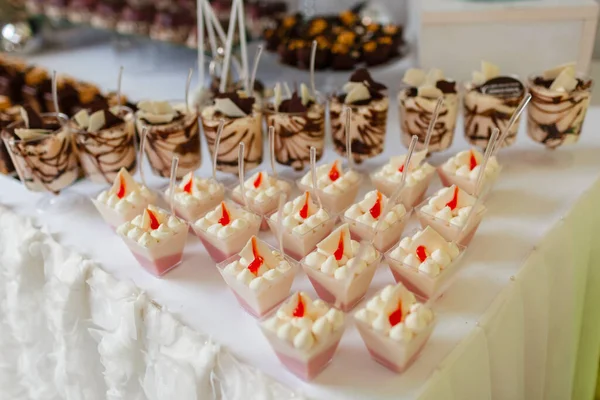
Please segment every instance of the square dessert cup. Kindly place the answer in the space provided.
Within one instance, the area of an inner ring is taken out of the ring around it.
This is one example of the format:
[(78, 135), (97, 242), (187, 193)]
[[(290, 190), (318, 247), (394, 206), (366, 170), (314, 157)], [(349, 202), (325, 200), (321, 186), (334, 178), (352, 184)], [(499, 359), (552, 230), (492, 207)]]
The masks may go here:
[[(319, 342), (307, 352), (301, 350), (294, 347), (293, 344), (281, 339), (273, 332), (264, 326), (265, 322), (271, 317), (275, 316), (279, 308), (277, 307), (263, 318), (259, 322), (259, 326), (264, 335), (280, 361), (289, 371), (304, 381), (310, 381), (320, 374), (331, 362), (334, 356), (347, 324), (347, 318), (344, 319), (344, 325), (340, 328), (330, 334), (326, 340)], [(288, 299), (295, 295), (297, 294), (292, 294)]]
[(378, 257), (363, 270), (360, 274), (356, 275), (352, 274), (352, 280), (349, 284), (347, 279), (337, 279), (311, 267), (305, 263), (305, 257), (300, 262), (302, 267), (309, 279), (318, 296), (324, 301), (337, 308), (345, 312), (352, 310), (364, 297), (368, 289), (382, 257), (380, 252)]
[[(257, 201), (254, 199), (247, 197), (248, 207), (253, 213), (261, 217), (261, 221), (260, 230), (264, 231), (269, 229), (268, 218), (274, 211), (276, 211), (279, 204), (279, 195), (275, 195), (264, 201)], [(237, 183), (228, 188), (231, 199), (241, 206), (245, 206), (241, 193), (237, 193), (233, 190), (240, 184)], [(293, 187), (293, 182), (280, 176), (276, 179), (287, 182), (289, 186), (289, 190), (283, 191), (287, 202)]]
[[(400, 201), (407, 209), (411, 209), (421, 202), (424, 198), (427, 190), (435, 174), (435, 170), (432, 170), (425, 178), (419, 181), (413, 186), (405, 186), (400, 197)], [(395, 182), (375, 175), (375, 173), (370, 176), (373, 185), (378, 190), (389, 198), (393, 195), (399, 184), (399, 182)]]
[(433, 330), (436, 323), (436, 315), (424, 330), (413, 337), (408, 343), (398, 342), (388, 336), (374, 330), (371, 326), (357, 318), (353, 315), (354, 322), (371, 356), (375, 361), (394, 372), (401, 373), (408, 369), (417, 357), (420, 352), (429, 338)]
[[(395, 247), (386, 252), (384, 257), (396, 282), (401, 283), (421, 301), (435, 300), (443, 294), (452, 283), (460, 267), (460, 262), (466, 250), (466, 246), (458, 245), (459, 255), (435, 277), (430, 276), (414, 267), (405, 264), (402, 260), (398, 260), (392, 257), (391, 254)], [(417, 231), (415, 230), (407, 236), (413, 236)]]
[[(284, 228), (282, 236), (284, 250), (288, 256), (297, 261), (299, 261), (315, 249), (318, 243), (330, 234), (334, 229), (338, 216), (333, 214), (330, 218), (322, 222), (304, 234), (299, 234), (289, 229)], [(273, 233), (277, 238), (279, 226), (278, 222), (274, 222), (268, 217), (265, 219)], [(275, 211), (272, 215), (278, 213)]]
[[(210, 211), (216, 208), (225, 198), (225, 188), (222, 184), (218, 183), (219, 191), (206, 200), (193, 205), (184, 206), (180, 203), (174, 200), (174, 208), (176, 216), (185, 220), (191, 224), (204, 216)], [(166, 192), (170, 185), (166, 185), (160, 192), (165, 203), (169, 205), (169, 197)]]
[(501, 173), (502, 167), (498, 165), (498, 168), (493, 175), (484, 177), (480, 190), (476, 194), (476, 182), (466, 177), (462, 177), (455, 174), (451, 174), (443, 170), (442, 166), (438, 166), (437, 171), (438, 175), (444, 187), (448, 187), (455, 185), (469, 194), (469, 195), (477, 197), (481, 195), (483, 199), (487, 198)]
[(377, 231), (376, 234), (374, 228), (352, 218), (342, 215), (342, 221), (348, 224), (352, 239), (359, 241), (367, 241), (372, 242), (374, 246), (379, 252), (384, 253), (399, 241), (403, 231), (410, 218), (412, 210), (406, 213), (403, 217), (385, 229)]
[[(363, 179), (362, 175), (358, 174), (359, 178), (356, 183), (352, 184), (345, 192), (338, 194), (333, 194), (325, 193), (322, 189), (318, 189), (318, 194), (325, 209), (335, 214), (340, 214), (353, 204), (361, 185)], [(313, 191), (312, 185), (304, 185), (299, 178), (296, 183), (301, 191)]]
[(193, 231), (198, 237), (213, 260), (214, 262), (219, 263), (233, 256), (241, 251), (249, 239), (253, 236), (257, 236), (260, 229), (261, 219), (260, 217), (252, 213), (254, 221), (247, 221), (249, 225), (246, 230), (236, 232), (225, 238), (219, 238), (200, 229), (196, 228), (194, 224), (191, 224)]
[(186, 243), (188, 231), (189, 230), (185, 229), (175, 233), (172, 237), (153, 247), (149, 248), (143, 247), (138, 243), (125, 236), (119, 235), (126, 244), (133, 255), (143, 268), (155, 276), (160, 277), (181, 264), (183, 255), (183, 251)]
[(428, 198), (416, 207), (416, 214), (422, 228), (430, 226), (440, 234), (446, 241), (453, 241), (457, 244), (463, 246), (468, 246), (475, 234), (481, 221), (487, 210), (483, 205), (481, 211), (477, 212), (475, 216), (472, 217), (466, 229), (462, 230), (462, 227), (455, 226), (444, 220), (428, 213), (422, 211), (422, 207), (428, 204)]
[[(237, 254), (217, 264), (217, 267), (223, 279), (235, 296), (240, 306), (251, 315), (257, 318), (261, 318), (272, 311), (276, 307), (284, 301), (290, 294), (291, 287), (294, 279), (297, 267), (297, 262), (286, 255), (285, 260), (290, 264), (291, 268), (276, 279), (268, 282), (271, 284), (264, 286), (257, 291), (253, 290), (247, 285), (237, 280), (235, 276), (224, 271), (225, 267), (231, 263), (239, 260), (240, 256)], [(268, 245), (269, 250), (278, 252), (280, 251)]]
[(153, 196), (153, 200), (146, 204), (142, 204), (124, 213), (119, 213), (113, 208), (97, 200), (98, 195), (102, 192), (98, 192), (94, 197), (90, 197), (90, 199), (104, 220), (111, 228), (114, 232), (121, 224), (132, 221), (136, 216), (141, 214), (148, 205), (156, 203), (156, 196)]

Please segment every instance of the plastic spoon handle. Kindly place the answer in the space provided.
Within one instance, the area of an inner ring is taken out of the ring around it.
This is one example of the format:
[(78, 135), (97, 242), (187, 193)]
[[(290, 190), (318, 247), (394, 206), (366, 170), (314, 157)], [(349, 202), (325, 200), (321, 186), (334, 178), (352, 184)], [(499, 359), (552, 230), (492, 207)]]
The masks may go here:
[(256, 80), (257, 71), (261, 55), (262, 55), (263, 50), (263, 46), (261, 45), (260, 44), (257, 48), (256, 54), (254, 60), (253, 68), (252, 72), (249, 86), (247, 94), (249, 97), (253, 96), (255, 80)]
[(316, 40), (313, 40), (312, 45), (311, 51), (310, 68), (310, 82), (311, 88), (313, 95), (316, 99), (317, 91), (316, 93), (315, 78), (315, 64), (316, 60), (317, 42)]
[(424, 145), (423, 149), (427, 151), (430, 143), (431, 137), (438, 119), (442, 104), (444, 99), (441, 95), (437, 100), (436, 106), (435, 106), (430, 123), (428, 127), (427, 133), (424, 141)]
[(139, 168), (140, 176), (142, 183), (145, 187), (148, 187), (146, 183), (144, 172), (143, 163), (145, 155), (145, 148), (149, 129), (146, 125), (142, 129), (140, 141), (140, 145), (138, 159)]
[(532, 95), (528, 93), (522, 100), (516, 110), (513, 114), (501, 136), (497, 140), (493, 146), (493, 151), (492, 155), (495, 155), (499, 150), (507, 137), (512, 127), (518, 119), (525, 109), (527, 105), (531, 99)]
[(179, 156), (173, 156), (171, 167), (170, 177), (169, 190), (169, 202), (171, 213), (174, 217), (175, 215), (174, 195), (177, 176), (177, 172), (179, 160)]
[(245, 146), (245, 142), (240, 142), (239, 146), (238, 157), (238, 170), (240, 190), (243, 202), (245, 207), (248, 208), (248, 204), (245, 192), (244, 168)]
[(124, 66), (120, 66), (119, 70), (117, 86), (117, 90), (116, 94), (117, 100), (117, 106), (120, 107), (122, 103), (122, 97), (121, 99), (122, 89), (122, 79), (124, 70)]
[[(58, 90), (57, 85), (58, 85), (57, 80), (57, 74), (55, 70), (54, 70), (52, 74), (52, 82), (51, 80), (52, 88), (52, 98), (55, 111), (56, 115), (60, 114), (57, 90)], [(58, 118), (57, 118), (61, 124), (62, 126), (62, 119)]]
[(346, 150), (348, 169), (352, 169), (353, 164), (352, 155), (352, 150), (351, 146), (352, 142), (350, 128), (352, 115), (352, 111), (350, 107), (346, 106), (344, 107), (345, 117), (345, 126), (346, 146)]
[(268, 130), (269, 138), (269, 149), (270, 163), (273, 176), (276, 178), (278, 177), (275, 164), (276, 160), (275, 159), (275, 130), (274, 126), (269, 126)]
[(321, 199), (318, 193), (317, 181), (316, 170), (316, 148), (313, 146), (311, 146), (310, 151), (310, 156), (312, 183), (313, 194), (317, 199), (319, 206), (320, 209), (323, 209), (323, 207)]
[(223, 129), (224, 129), (225, 120), (224, 119), (220, 119), (219, 125), (217, 131), (215, 139), (215, 143), (213, 152), (212, 167), (212, 176), (214, 181), (216, 182), (217, 180), (216, 174), (217, 168), (218, 155), (219, 147)]
[(190, 68), (188, 74), (186, 82), (185, 91), (185, 99), (186, 111), (188, 115), (190, 114), (189, 101), (189, 94), (192, 76), (193, 74), (193, 70), (194, 69)]
[[(485, 175), (485, 170), (489, 161), (491, 157), (494, 145), (487, 148), (482, 162), (480, 168), (477, 178), (475, 188), (475, 195), (479, 197), (482, 182)], [(494, 143), (498, 138), (499, 132), (498, 128), (493, 128), (491, 138), (491, 142)]]

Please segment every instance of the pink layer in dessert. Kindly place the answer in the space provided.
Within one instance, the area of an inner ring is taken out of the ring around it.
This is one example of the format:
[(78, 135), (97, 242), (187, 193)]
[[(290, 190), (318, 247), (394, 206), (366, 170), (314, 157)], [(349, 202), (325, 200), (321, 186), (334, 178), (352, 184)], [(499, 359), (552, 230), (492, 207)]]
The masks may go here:
[(326, 349), (312, 358), (307, 362), (302, 362), (296, 358), (290, 357), (280, 351), (275, 353), (284, 366), (290, 370), (295, 375), (304, 380), (307, 381), (314, 379), (320, 372), (324, 370), (331, 361), (339, 344), (339, 339)]

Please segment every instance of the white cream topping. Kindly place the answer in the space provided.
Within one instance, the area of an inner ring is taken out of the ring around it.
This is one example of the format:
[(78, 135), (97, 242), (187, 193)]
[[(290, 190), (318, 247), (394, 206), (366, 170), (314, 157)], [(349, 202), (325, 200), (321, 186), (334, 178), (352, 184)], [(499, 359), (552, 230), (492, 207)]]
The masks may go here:
[[(453, 185), (450, 187), (442, 188), (435, 194), (429, 198), (428, 204), (424, 205), (421, 209), (422, 212), (441, 219), (455, 226), (460, 227), (464, 225), (474, 203), (476, 199), (463, 190)], [(447, 205), (454, 197), (456, 191), (458, 197), (456, 205), (453, 209)], [(476, 211), (480, 213), (484, 206), (480, 205)]]
[[(338, 195), (342, 194), (348, 190), (348, 188), (354, 185), (360, 180), (360, 176), (352, 170), (342, 171), (341, 163), (338, 159), (332, 163), (325, 164), (317, 167), (316, 169), (317, 179), (317, 187), (325, 193), (333, 195)], [(312, 172), (309, 172), (301, 178), (301, 183), (308, 187), (312, 187)], [(335, 163), (336, 168), (339, 173), (339, 178), (332, 180), (330, 174)]]
[[(371, 264), (376, 261), (379, 256), (379, 252), (370, 244), (364, 244), (366, 249), (360, 259), (356, 258), (357, 253), (360, 247), (360, 243), (351, 239), (348, 224), (343, 224), (335, 230), (318, 244), (316, 250), (310, 253), (305, 257), (304, 262), (308, 266), (336, 279), (342, 280), (352, 278), (360, 274)], [(339, 252), (342, 247), (343, 251)]]
[(561, 65), (544, 72), (542, 78), (553, 81), (548, 90), (557, 92), (566, 93), (573, 91), (576, 87), (578, 82), (576, 78), (576, 69), (575, 71), (576, 64), (573, 62)]
[[(416, 185), (420, 182), (425, 179), (431, 174), (435, 172), (435, 168), (428, 163), (424, 162), (423, 161), (428, 153), (424, 149), (423, 151), (415, 152), (411, 159), (409, 167), (409, 173), (406, 179), (405, 184), (408, 188)], [(400, 183), (404, 171), (402, 171), (406, 158), (406, 155), (397, 156), (391, 157), (389, 163), (386, 164), (374, 174), (374, 177), (387, 180), (396, 183)]]
[(175, 117), (179, 114), (186, 114), (186, 107), (185, 103), (177, 104), (173, 106), (168, 101), (142, 101), (137, 104), (138, 110), (138, 117), (145, 120), (151, 124), (164, 124), (172, 122)]
[[(281, 180), (269, 175), (265, 172), (262, 171), (255, 174), (244, 182), (245, 195), (248, 199), (259, 203), (271, 200), (274, 197), (278, 196), (282, 193), (288, 193), (291, 191), (291, 187), (289, 183), (283, 180)], [(234, 188), (233, 192), (241, 196), (240, 186), (238, 185)]]
[[(462, 151), (451, 157), (443, 164), (442, 169), (449, 174), (459, 176), (475, 182), (481, 169), (481, 164), (484, 158), (483, 154), (476, 149), (470, 149), (472, 150)], [(498, 172), (500, 167), (495, 156), (492, 156), (488, 161), (485, 171), (485, 178), (489, 178), (495, 176)], [(472, 156), (475, 160), (475, 167), (471, 170), (471, 160)]]
[[(150, 248), (158, 245), (171, 238), (176, 234), (188, 229), (187, 224), (182, 220), (166, 211), (155, 206), (149, 205), (142, 214), (135, 217), (132, 221), (124, 223), (117, 228), (117, 233), (134, 241), (144, 247)], [(159, 226), (152, 226), (155, 222)]]
[[(285, 204), (282, 211), (283, 224), (284, 228), (290, 230), (295, 233), (301, 235), (305, 234), (331, 218), (325, 209), (320, 209), (314, 202), (309, 192), (305, 192), (304, 194)], [(270, 220), (277, 223), (278, 213), (276, 212), (270, 216)], [(306, 214), (303, 213), (306, 206)]]
[(434, 316), (432, 311), (425, 305), (417, 302), (413, 294), (409, 291), (400, 283), (395, 285), (388, 285), (366, 303), (366, 307), (357, 310), (354, 315), (357, 319), (369, 325), (375, 331), (382, 335), (387, 336), (396, 341), (403, 343), (408, 343), (417, 335), (422, 332), (433, 322)]
[(371, 210), (378, 201), (378, 196), (381, 198), (379, 207), (382, 214), (389, 201), (387, 197), (376, 190), (374, 190), (367, 193), (363, 200), (349, 207), (344, 213), (345, 217), (350, 218), (356, 221), (371, 227), (374, 229), (377, 227), (382, 231), (387, 229), (393, 224), (402, 219), (406, 214), (406, 210), (403, 204), (398, 204), (394, 205), (384, 218), (384, 220), (378, 225), (381, 215), (376, 216), (378, 218), (373, 217)]
[(492, 63), (485, 61), (481, 61), (481, 71), (474, 71), (472, 74), (472, 83), (476, 85), (481, 85), (489, 80), (500, 76), (500, 68)]
[[(272, 285), (274, 281), (281, 277), (291, 269), (291, 265), (284, 258), (279, 252), (270, 249), (266, 243), (253, 236), (247, 243), (240, 253), (240, 258), (224, 267), (224, 272), (231, 275), (235, 276), (237, 280), (248, 286), (255, 291), (266, 289)], [(262, 261), (258, 262), (256, 257), (260, 257)]]
[(443, 70), (434, 68), (430, 69), (428, 73), (423, 70), (415, 68), (409, 68), (406, 72), (403, 78), (403, 82), (413, 87), (417, 88), (417, 95), (422, 97), (433, 98), (438, 98), (444, 94), (440, 89), (436, 87), (438, 81), (445, 80)]
[(121, 168), (116, 177), (111, 188), (100, 193), (97, 197), (97, 201), (104, 204), (113, 209), (120, 214), (124, 214), (130, 211), (150, 204), (155, 198), (148, 188), (134, 181), (133, 177), (129, 173), (125, 168)]
[[(247, 211), (235, 205), (229, 201), (224, 201), (214, 209), (210, 211), (204, 216), (196, 221), (193, 225), (197, 228), (219, 238), (224, 239), (240, 231), (248, 228), (252, 224), (258, 224), (260, 218), (254, 214)], [(224, 213), (227, 213), (229, 217), (224, 220)], [(220, 221), (227, 221), (226, 225), (220, 222)]]
[(431, 227), (427, 227), (423, 230), (419, 231), (412, 236), (404, 237), (396, 247), (390, 253), (391, 257), (432, 277), (436, 277), (458, 257), (460, 251), (456, 244), (452, 242), (448, 242)]
[[(192, 172), (185, 175), (179, 184), (174, 187), (174, 201), (183, 207), (195, 206), (204, 203), (217, 197), (223, 198), (223, 186), (211, 178), (201, 178), (194, 176)], [(166, 196), (170, 195), (169, 188), (165, 192)], [(190, 192), (187, 191), (189, 188)]]
[(334, 308), (330, 308), (325, 302), (319, 299), (313, 301), (305, 292), (298, 292), (292, 296), (280, 306), (275, 315), (266, 320), (263, 324), (264, 327), (276, 334), (278, 338), (287, 342), (298, 350), (304, 351), (308, 351), (316, 345), (326, 341), (335, 332), (343, 328), (344, 324), (344, 313)]

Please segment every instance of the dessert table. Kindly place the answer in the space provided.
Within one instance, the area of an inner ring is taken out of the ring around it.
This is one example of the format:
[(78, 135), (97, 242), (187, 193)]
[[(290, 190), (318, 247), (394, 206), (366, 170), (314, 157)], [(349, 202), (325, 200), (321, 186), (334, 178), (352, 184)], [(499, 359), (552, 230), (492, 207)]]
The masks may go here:
[[(197, 238), (189, 235), (183, 264), (160, 280), (144, 272), (120, 239), (104, 224), (88, 198), (103, 188), (82, 180), (69, 189), (85, 197), (67, 215), (37, 214), (34, 204), (41, 195), (27, 192), (18, 181), (0, 176), (0, 351), (4, 352), (0, 362), (0, 399), (96, 399), (295, 398), (336, 399), (501, 399), (590, 398), (594, 390), (600, 347), (600, 316), (594, 308), (600, 300), (600, 242), (600, 156), (600, 137), (593, 132), (600, 126), (600, 108), (591, 107), (579, 144), (549, 152), (526, 136), (524, 123), (514, 146), (499, 153), (499, 160), (505, 169), (486, 204), (489, 210), (466, 254), (454, 283), (442, 297), (431, 304), (439, 319), (432, 335), (414, 365), (402, 375), (394, 375), (371, 359), (354, 326), (347, 328), (331, 365), (311, 383), (303, 383), (281, 366), (253, 318), (241, 310)], [(145, 79), (153, 88), (131, 78), (137, 84), (125, 83), (125, 92), (135, 99), (151, 95), (167, 98), (177, 97), (175, 78), (164, 75)], [(368, 173), (402, 151), (394, 101), (389, 117), (385, 153), (357, 167), (362, 173)], [(59, 67), (83, 79), (100, 82), (99, 66), (68, 68), (67, 62), (55, 59), (46, 66)], [(466, 146), (460, 122), (452, 149), (431, 158), (435, 166)], [(377, 271), (367, 297), (394, 280), (384, 264)], [(292, 288), (315, 294), (304, 273), (299, 273)], [(208, 176), (210, 172), (206, 143), (202, 143), (204, 161), (198, 174)], [(164, 187), (167, 180), (151, 177), (147, 180), (154, 189)], [(279, 172), (290, 179), (300, 176), (280, 165)], [(324, 161), (337, 157), (328, 142)], [(436, 178), (428, 193), (440, 187)], [(104, 71), (101, 84), (110, 85)], [(370, 188), (364, 183), (359, 198)]]

